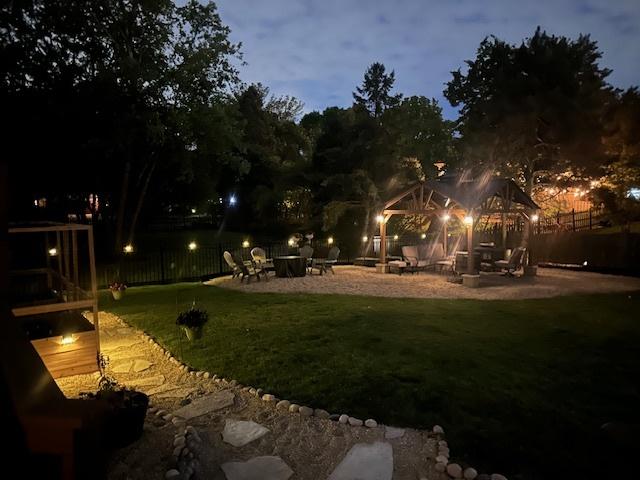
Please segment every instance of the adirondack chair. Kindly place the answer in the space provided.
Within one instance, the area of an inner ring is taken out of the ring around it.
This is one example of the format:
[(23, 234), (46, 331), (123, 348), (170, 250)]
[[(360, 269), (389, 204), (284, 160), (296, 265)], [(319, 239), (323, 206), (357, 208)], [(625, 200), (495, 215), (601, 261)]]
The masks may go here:
[(233, 260), (240, 272), (241, 277), (240, 279), (241, 283), (246, 277), (248, 284), (250, 281), (251, 277), (255, 277), (259, 282), (260, 278), (260, 274), (263, 274), (265, 278), (265, 281), (268, 281), (267, 272), (262, 266), (255, 263), (251, 261), (244, 261), (233, 254), (231, 254)]
[(526, 248), (522, 247), (517, 247), (512, 253), (508, 260), (499, 260), (494, 262), (495, 267), (501, 270), (505, 270), (505, 275), (509, 276), (513, 276), (513, 273), (523, 267), (523, 263), (526, 256)]
[(254, 262), (259, 265), (266, 270), (274, 270), (273, 259), (267, 258), (266, 253), (261, 247), (256, 247), (251, 250), (251, 255)]

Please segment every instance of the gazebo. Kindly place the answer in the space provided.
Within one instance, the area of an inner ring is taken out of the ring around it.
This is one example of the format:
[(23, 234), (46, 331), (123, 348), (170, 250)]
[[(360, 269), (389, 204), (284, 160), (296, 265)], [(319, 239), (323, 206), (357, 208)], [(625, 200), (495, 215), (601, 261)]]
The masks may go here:
[[(507, 237), (506, 220), (508, 215), (519, 215), (529, 224), (538, 220), (535, 212), (541, 208), (512, 180), (498, 177), (486, 176), (476, 179), (461, 177), (444, 176), (437, 179), (417, 183), (395, 196), (385, 203), (379, 216), (380, 234), (380, 262), (383, 266), (382, 271), (386, 271), (386, 224), (393, 215), (421, 215), (442, 222), (443, 247), (447, 253), (447, 223), (451, 217), (458, 217), (466, 227), (467, 242), (469, 253), (467, 259), (467, 273), (475, 273), (473, 257), (472, 253), (474, 225), (478, 225), (481, 217), (500, 216), (502, 227), (502, 246), (505, 246)], [(529, 232), (533, 231), (530, 224)]]

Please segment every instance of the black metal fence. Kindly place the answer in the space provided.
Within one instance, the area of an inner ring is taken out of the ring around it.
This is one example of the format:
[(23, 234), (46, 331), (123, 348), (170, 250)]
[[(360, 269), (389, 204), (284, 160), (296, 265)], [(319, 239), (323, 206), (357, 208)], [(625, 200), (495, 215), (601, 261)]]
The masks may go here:
[[(125, 282), (130, 285), (175, 283), (181, 281), (194, 281), (226, 274), (232, 271), (223, 258), (224, 251), (231, 251), (246, 260), (251, 259), (250, 250), (257, 245), (238, 249), (237, 244), (223, 243), (218, 243), (211, 245), (197, 246), (193, 249), (174, 250), (162, 248), (148, 251), (138, 251), (122, 255), (117, 262), (107, 263), (98, 262), (97, 269), (98, 285), (103, 288), (116, 281)], [(268, 257), (284, 255), (296, 253), (285, 243), (268, 243), (258, 245), (264, 249)]]

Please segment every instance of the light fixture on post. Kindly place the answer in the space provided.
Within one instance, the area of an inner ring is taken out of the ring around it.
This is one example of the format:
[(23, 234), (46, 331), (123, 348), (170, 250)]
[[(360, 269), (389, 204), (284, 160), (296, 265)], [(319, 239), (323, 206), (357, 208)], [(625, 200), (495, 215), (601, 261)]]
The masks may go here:
[(126, 253), (132, 253), (134, 250), (132, 245), (130, 244), (128, 244), (123, 247), (123, 252)]
[(191, 208), (191, 212), (192, 214), (196, 214), (196, 210), (197, 212), (196, 208)]
[(393, 237), (393, 238), (396, 242), (399, 238), (399, 237), (396, 233)]
[(54, 248), (50, 248), (48, 251), (49, 256), (53, 257), (58, 255), (58, 253), (57, 248), (53, 247)]
[(197, 249), (197, 243), (194, 241), (193, 241), (188, 244), (188, 249), (191, 251), (193, 251)]
[(249, 248), (250, 244), (251, 243), (247, 240), (244, 240), (242, 243), (242, 247), (245, 248)]
[(328, 237), (327, 241), (328, 245), (332, 245), (334, 242), (334, 238), (332, 237)]
[(293, 247), (295, 243), (295, 242), (294, 238), (290, 238), (288, 241), (288, 245), (291, 247)]
[(537, 214), (533, 214), (531, 217), (531, 221), (534, 222), (538, 222), (539, 218), (539, 215)]
[(365, 243), (368, 241), (368, 235), (367, 237), (366, 235), (362, 237), (362, 242)]
[(384, 216), (380, 214), (376, 216), (376, 222), (379, 223), (383, 223), (384, 221)]

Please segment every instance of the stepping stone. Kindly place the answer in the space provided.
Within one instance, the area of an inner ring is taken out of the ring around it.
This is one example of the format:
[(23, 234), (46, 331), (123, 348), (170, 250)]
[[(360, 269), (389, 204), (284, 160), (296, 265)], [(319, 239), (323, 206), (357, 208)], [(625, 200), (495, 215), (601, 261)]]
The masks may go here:
[(154, 388), (150, 388), (149, 390), (145, 392), (148, 395), (154, 395), (166, 392), (180, 388), (179, 386), (174, 384), (166, 383)]
[(399, 438), (403, 436), (405, 432), (405, 429), (388, 426), (385, 426), (385, 439), (392, 439)]
[(188, 420), (208, 413), (214, 411), (233, 405), (235, 396), (230, 390), (223, 390), (197, 399), (173, 413)]
[[(101, 342), (101, 349), (107, 351), (112, 351), (124, 347), (131, 347), (137, 344), (142, 344), (141, 340), (135, 337), (123, 338), (107, 339), (103, 342)], [(115, 353), (111, 356), (115, 358), (118, 353)], [(126, 353), (132, 353), (128, 349)]]
[(132, 366), (133, 362), (129, 361), (130, 362), (121, 363), (114, 365), (113, 370), (114, 373), (128, 373), (130, 370)]
[(224, 441), (236, 447), (241, 447), (261, 437), (270, 431), (265, 427), (252, 421), (243, 421), (227, 419), (225, 423), (225, 427), (222, 434)]
[(148, 369), (149, 368), (154, 364), (144, 359), (136, 359), (133, 366), (133, 371), (137, 373), (141, 372)]
[(391, 444), (384, 442), (375, 442), (371, 444), (360, 443), (353, 446), (344, 458), (331, 474), (328, 480), (391, 480), (393, 472), (393, 453)]
[(221, 467), (225, 474), (227, 480), (286, 480), (294, 473), (291, 469), (280, 457), (274, 456), (259, 456), (244, 462), (230, 462), (222, 464)]
[(152, 386), (157, 386), (162, 385), (165, 381), (165, 376), (161, 374), (148, 377), (139, 378), (130, 381), (124, 382), (127, 386), (142, 387)]
[(176, 389), (167, 391), (162, 393), (156, 394), (156, 398), (182, 398), (186, 397), (195, 391), (196, 391), (196, 388), (190, 387), (181, 387)]

